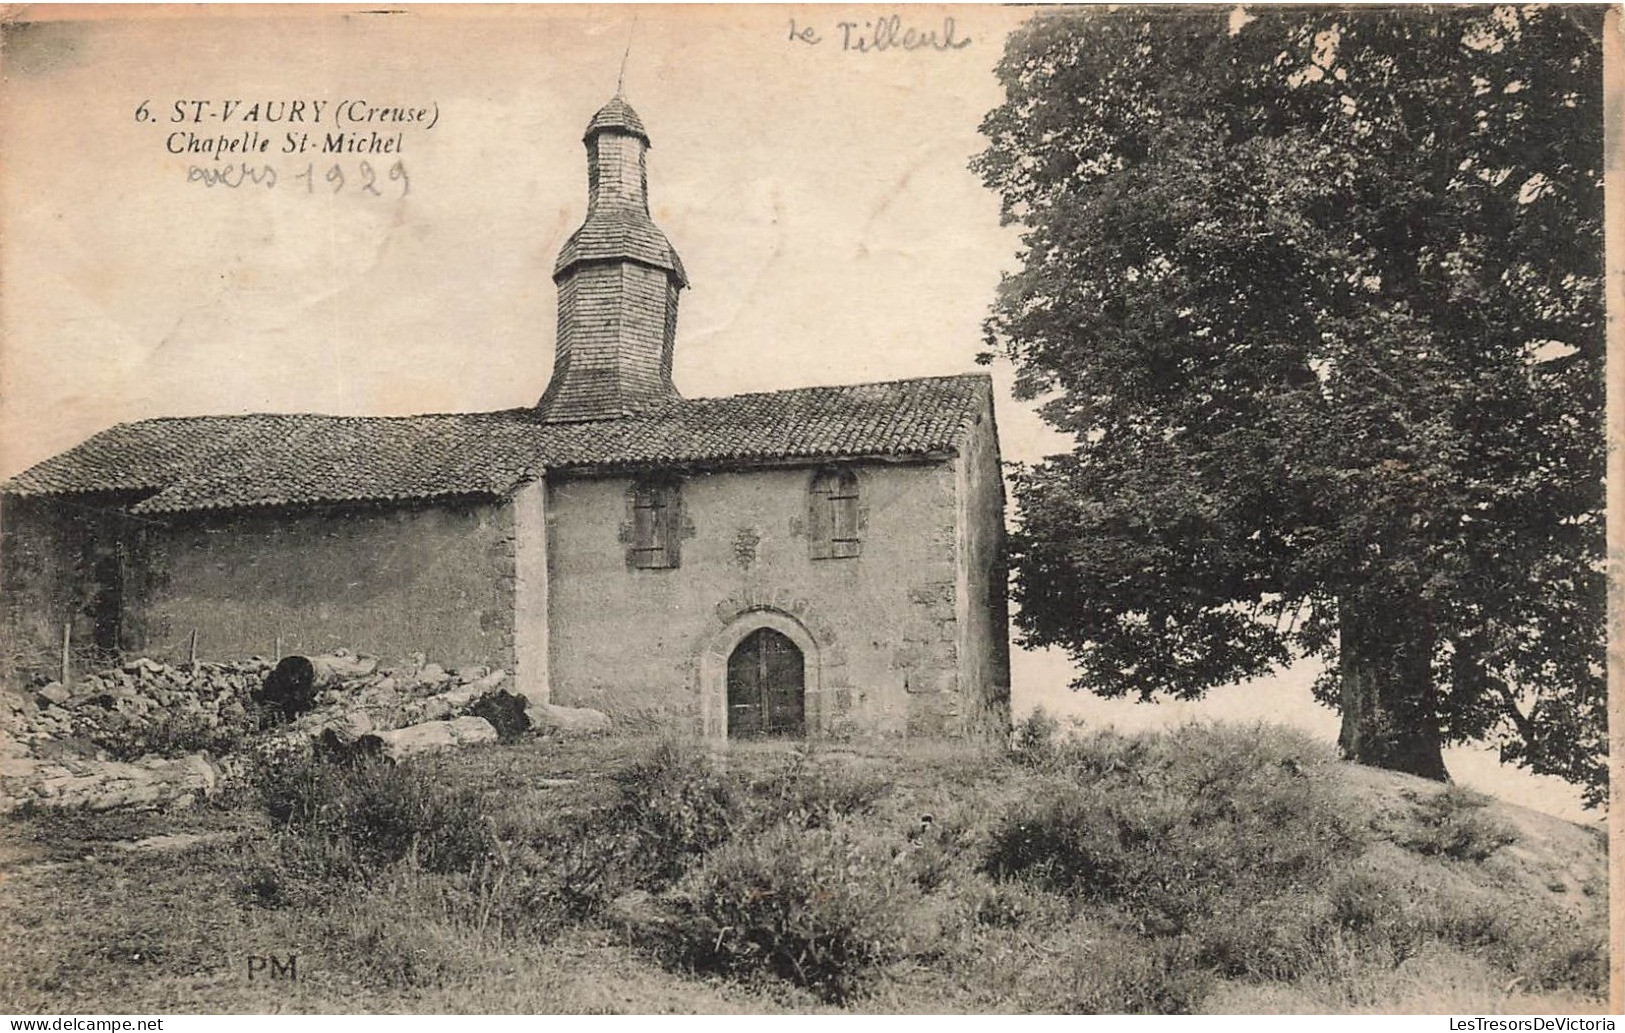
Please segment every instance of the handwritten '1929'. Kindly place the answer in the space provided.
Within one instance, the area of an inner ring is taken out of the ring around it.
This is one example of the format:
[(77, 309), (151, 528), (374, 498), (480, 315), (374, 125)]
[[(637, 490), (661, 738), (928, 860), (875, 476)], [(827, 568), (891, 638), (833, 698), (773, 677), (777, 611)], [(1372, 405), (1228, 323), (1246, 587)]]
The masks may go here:
[(322, 170), (316, 169), (312, 162), (285, 178), (273, 164), (256, 165), (247, 163), (205, 167), (190, 165), (187, 174), (187, 183), (199, 183), (208, 188), (242, 189), (246, 187), (275, 188), (284, 177), (290, 184), (303, 183), (307, 194), (314, 194), (319, 186), (325, 192), (337, 194), (348, 188), (353, 192), (369, 194), (376, 197), (404, 197), (410, 192), (410, 178), (403, 162), (397, 161), (381, 173), (363, 159), (348, 175), (343, 164), (335, 163)]

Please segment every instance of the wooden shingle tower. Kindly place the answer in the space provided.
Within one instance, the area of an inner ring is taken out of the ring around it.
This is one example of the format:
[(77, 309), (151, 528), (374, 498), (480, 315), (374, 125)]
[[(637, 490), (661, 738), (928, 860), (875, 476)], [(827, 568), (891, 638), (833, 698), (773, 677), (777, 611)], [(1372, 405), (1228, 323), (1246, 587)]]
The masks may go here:
[(676, 396), (671, 375), (679, 293), (688, 283), (677, 254), (650, 216), (647, 192), (646, 154), (651, 142), (636, 112), (618, 93), (592, 117), (583, 136), (588, 158), (589, 201), (584, 223), (563, 246), (552, 274), (558, 290), (556, 357), (551, 381), (537, 406), (538, 414), (544, 422), (568, 422), (619, 418), (647, 411)]

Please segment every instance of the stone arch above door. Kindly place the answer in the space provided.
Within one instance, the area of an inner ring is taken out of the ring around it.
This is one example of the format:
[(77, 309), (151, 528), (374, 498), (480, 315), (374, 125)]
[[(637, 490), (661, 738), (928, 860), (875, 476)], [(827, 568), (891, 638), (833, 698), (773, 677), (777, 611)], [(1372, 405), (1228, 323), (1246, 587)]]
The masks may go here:
[(703, 735), (708, 739), (727, 740), (727, 685), (728, 659), (744, 639), (761, 628), (769, 628), (787, 637), (801, 652), (804, 664), (805, 722), (806, 732), (810, 737), (827, 731), (830, 714), (826, 699), (824, 649), (801, 617), (776, 608), (756, 607), (736, 612), (702, 647), (698, 664), (699, 692)]

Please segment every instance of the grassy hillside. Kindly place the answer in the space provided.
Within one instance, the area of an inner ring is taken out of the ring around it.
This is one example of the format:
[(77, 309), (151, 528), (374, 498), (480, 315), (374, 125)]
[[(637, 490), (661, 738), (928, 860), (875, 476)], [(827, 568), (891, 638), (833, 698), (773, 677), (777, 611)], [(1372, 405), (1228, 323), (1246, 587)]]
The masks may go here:
[[(264, 758), (257, 789), (174, 815), (27, 813), (8, 823), (0, 850), (0, 939), (14, 948), (0, 960), (0, 998), (19, 1011), (482, 1011), (503, 1012), (826, 1011), (1078, 1012), (1195, 1011), (1599, 1011), (1607, 967), (1604, 842), (1592, 831), (1467, 792), (1342, 764), (1313, 742), (1277, 728), (1190, 727), (1155, 736), (1100, 735), (1062, 742), (1035, 720), (1012, 751), (930, 745), (762, 744), (715, 756), (697, 744), (642, 738), (540, 740), (471, 749), (399, 766), (342, 767), (293, 757)], [(250, 956), (297, 954), (296, 983), (249, 971)]]

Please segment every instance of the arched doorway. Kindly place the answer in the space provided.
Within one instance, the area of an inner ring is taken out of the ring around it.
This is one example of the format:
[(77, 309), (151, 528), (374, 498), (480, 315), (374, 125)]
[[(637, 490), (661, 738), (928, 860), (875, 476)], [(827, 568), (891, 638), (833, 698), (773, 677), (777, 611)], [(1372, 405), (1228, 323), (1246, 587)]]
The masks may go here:
[(802, 736), (805, 731), (805, 705), (804, 658), (802, 652), (789, 637), (769, 627), (760, 627), (746, 636), (729, 657), (727, 668), (727, 735), (734, 738), (770, 736)]

